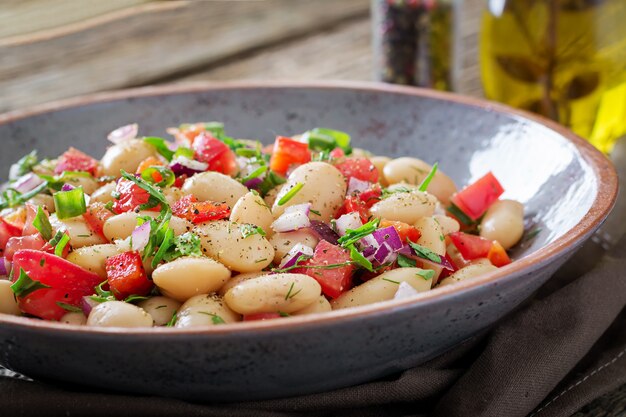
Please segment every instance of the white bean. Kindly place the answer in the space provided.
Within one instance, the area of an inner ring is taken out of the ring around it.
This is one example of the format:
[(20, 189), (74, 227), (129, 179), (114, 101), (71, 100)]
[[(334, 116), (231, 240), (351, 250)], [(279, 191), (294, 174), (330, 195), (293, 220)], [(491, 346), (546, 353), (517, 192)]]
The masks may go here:
[(181, 188), (175, 187), (169, 187), (162, 190), (163, 194), (167, 201), (170, 206), (174, 205), (177, 201), (184, 197), (185, 195)]
[(250, 192), (240, 198), (233, 207), (231, 212), (230, 221), (242, 224), (245, 223), (252, 224), (262, 228), (267, 234), (271, 234), (272, 230), (270, 227), (274, 219), (270, 209), (262, 198), (257, 194)]
[(472, 279), (485, 274), (489, 273), (498, 269), (498, 268), (490, 264), (482, 263), (478, 263), (474, 264), (471, 264), (460, 269), (448, 277), (442, 280), (437, 286), (443, 286), (453, 284), (461, 281), (466, 280)]
[(442, 230), (444, 236), (454, 232), (458, 232), (460, 229), (460, 225), (458, 221), (451, 217), (444, 215), (436, 214), (432, 216), (439, 224)]
[(316, 301), (321, 294), (321, 286), (316, 280), (307, 275), (299, 274), (284, 273), (280, 274), (267, 275), (242, 282), (228, 290), (223, 298), (231, 309), (241, 314), (249, 314), (279, 312), (291, 313), (300, 310)]
[(103, 280), (107, 278), (105, 267), (106, 260), (110, 257), (117, 255), (119, 253), (118, 248), (115, 244), (99, 244), (101, 245), (87, 246), (73, 250), (67, 257), (67, 260), (79, 266), (100, 276)]
[(11, 288), (12, 282), (8, 280), (4, 279), (0, 279), (0, 313), (14, 315), (21, 315), (21, 312), (19, 308), (13, 291)]
[(153, 323), (153, 319), (146, 311), (134, 305), (120, 301), (106, 301), (94, 307), (89, 314), (86, 325), (102, 327), (152, 327)]
[(415, 227), (420, 231), (421, 235), (417, 242), (419, 244), (439, 255), (444, 256), (446, 252), (445, 238), (441, 226), (434, 217), (422, 217), (415, 222)]
[(524, 229), (524, 208), (522, 204), (513, 200), (501, 200), (494, 203), (486, 212), (480, 226), (480, 236), (490, 240), (496, 240), (501, 244), (504, 249), (509, 249), (521, 239)]
[(73, 325), (85, 325), (87, 322), (87, 318), (84, 313), (80, 312), (69, 312), (67, 313), (61, 317), (60, 322), (63, 323)]
[(395, 193), (388, 197), (378, 202), (371, 207), (371, 212), (374, 217), (390, 220), (400, 221), (409, 224), (413, 224), (422, 217), (431, 216), (434, 212), (437, 201), (435, 197), (430, 194), (418, 191), (404, 192)]
[(182, 257), (157, 267), (152, 274), (152, 279), (163, 295), (165, 295), (178, 301), (183, 302), (196, 295), (209, 293), (218, 290), (230, 277), (231, 273), (225, 266), (212, 259), (204, 257)]
[(276, 200), (276, 198), (278, 194), (282, 188), (282, 184), (278, 186), (273, 188), (265, 195), (264, 200), (268, 207), (272, 207), (274, 204)]
[(297, 230), (299, 231), (287, 232), (279, 232), (271, 236), (269, 240), (275, 250), (274, 257), (274, 262), (279, 263), (281, 260), (289, 251), (294, 245), (299, 243), (314, 248), (320, 240), (310, 232), (305, 230)]
[(433, 279), (426, 279), (419, 274), (429, 273), (427, 271), (419, 268), (400, 268), (388, 271), (344, 293), (330, 302), (333, 310), (366, 305), (374, 303), (393, 299), (394, 296), (398, 289), (400, 282), (405, 282), (413, 287), (416, 291), (421, 292), (430, 290)]
[(163, 326), (169, 322), (176, 311), (181, 307), (181, 303), (168, 297), (160, 296), (155, 296), (138, 303), (138, 306), (148, 313), (153, 318), (155, 326)]
[[(310, 202), (312, 205), (312, 209), (320, 213), (320, 217), (312, 213), (312, 219), (327, 222), (333, 217), (344, 201), (347, 188), (345, 179), (339, 170), (330, 164), (323, 162), (311, 162), (302, 165), (295, 169), (289, 176), (287, 183), (282, 187), (272, 208), (275, 219), (284, 212), (285, 208), (290, 206)], [(279, 206), (280, 199), (284, 196), (298, 184), (302, 184), (302, 188), (285, 203)]]
[(52, 196), (44, 194), (38, 194), (27, 201), (36, 206), (41, 206), (45, 209), (51, 214), (55, 212), (55, 208), (54, 199)]
[(218, 294), (223, 297), (229, 289), (240, 283), (253, 278), (257, 278), (261, 276), (267, 275), (269, 272), (260, 271), (258, 272), (243, 273), (235, 276), (230, 279), (219, 289)]
[(192, 230), (201, 238), (203, 253), (208, 256), (227, 266), (229, 269), (240, 272), (251, 272), (260, 271), (271, 263), (274, 257), (274, 249), (267, 239), (259, 234), (250, 235), (243, 239), (241, 225), (224, 220), (208, 222), (197, 226)]
[(109, 202), (115, 202), (112, 194), (116, 188), (116, 182), (110, 182), (95, 190), (90, 196), (90, 201), (93, 205), (93, 203), (98, 202), (103, 204), (107, 204)]
[(378, 171), (379, 175), (379, 181), (381, 185), (386, 186), (389, 184), (384, 175), (384, 168), (391, 160), (391, 158), (384, 156), (374, 156), (369, 158), (372, 163)]
[[(129, 237), (137, 226), (137, 218), (139, 217), (148, 216), (154, 218), (158, 217), (160, 213), (149, 211), (141, 211), (137, 213), (133, 211), (129, 211), (109, 218), (104, 224), (103, 229), (104, 234), (109, 241), (120, 239), (125, 239)], [(186, 220), (173, 215), (169, 224), (173, 230), (176, 237), (193, 229), (193, 224)]]
[(186, 180), (182, 188), (183, 193), (194, 195), (198, 200), (202, 201), (225, 202), (229, 207), (233, 207), (238, 200), (249, 191), (246, 187), (239, 182), (228, 176), (214, 171), (210, 171), (197, 174)]
[(318, 299), (308, 306), (291, 314), (295, 316), (321, 313), (332, 311), (331, 305), (325, 296), (321, 295)]
[(205, 294), (195, 296), (188, 300), (182, 305), (177, 314), (175, 328), (203, 327), (228, 323), (234, 323), (240, 321), (241, 317), (229, 308), (221, 297), (215, 294)]
[[(383, 172), (387, 181), (391, 184), (402, 182), (418, 185), (424, 180), (431, 170), (432, 166), (421, 160), (416, 158), (406, 157), (401, 157), (388, 162), (385, 166)], [(446, 175), (442, 171), (438, 170), (430, 183), (428, 187), (428, 192), (434, 195), (447, 206), (451, 197), (456, 191), (456, 187), (453, 181)]]
[(130, 173), (134, 173), (141, 162), (149, 157), (157, 157), (156, 149), (153, 146), (142, 140), (133, 139), (110, 147), (106, 152), (101, 161), (104, 175), (119, 177), (122, 169)]
[(75, 249), (83, 247), (107, 243), (103, 237), (92, 231), (86, 222), (82, 217), (75, 217), (59, 220), (55, 215), (51, 215), (50, 218), (51, 225), (57, 230), (62, 228), (66, 229), (70, 237), (70, 246)]
[(65, 174), (63, 180), (64, 182), (69, 184), (75, 187), (82, 187), (84, 192), (89, 195), (95, 192), (99, 187), (99, 183), (94, 177), (85, 175), (70, 175)]

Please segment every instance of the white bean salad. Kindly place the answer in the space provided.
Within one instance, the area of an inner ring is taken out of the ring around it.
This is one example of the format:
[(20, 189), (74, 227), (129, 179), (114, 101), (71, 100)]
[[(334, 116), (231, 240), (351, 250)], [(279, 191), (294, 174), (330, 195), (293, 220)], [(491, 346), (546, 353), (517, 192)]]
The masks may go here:
[(319, 127), (293, 137), (278, 136), (272, 145), (227, 136), (221, 123), (186, 124), (168, 130), (175, 140), (138, 136), (137, 124), (120, 127), (109, 134), (110, 146), (100, 161), (72, 147), (56, 159), (39, 159), (35, 150), (10, 167), (9, 180), (0, 191), (0, 313), (26, 316), (78, 325), (125, 327), (169, 326), (178, 328), (211, 326), (253, 320), (284, 319), (408, 297), (439, 287), (474, 278), (511, 263), (507, 250), (519, 242), (524, 230), (524, 207), (518, 202), (500, 198), (504, 189), (491, 172), (459, 191), (452, 180), (434, 165), (413, 157), (389, 158), (351, 147), (348, 133)]

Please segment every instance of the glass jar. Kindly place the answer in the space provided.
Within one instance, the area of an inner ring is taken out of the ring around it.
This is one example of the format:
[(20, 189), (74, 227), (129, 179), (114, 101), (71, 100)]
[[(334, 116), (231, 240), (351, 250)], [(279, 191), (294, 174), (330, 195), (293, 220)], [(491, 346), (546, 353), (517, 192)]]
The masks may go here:
[(604, 152), (610, 152), (617, 139), (626, 134), (626, 0), (488, 0), (488, 6), (484, 13), (482, 21), (480, 53), (481, 71), (485, 94), (488, 98), (544, 115), (569, 127)]

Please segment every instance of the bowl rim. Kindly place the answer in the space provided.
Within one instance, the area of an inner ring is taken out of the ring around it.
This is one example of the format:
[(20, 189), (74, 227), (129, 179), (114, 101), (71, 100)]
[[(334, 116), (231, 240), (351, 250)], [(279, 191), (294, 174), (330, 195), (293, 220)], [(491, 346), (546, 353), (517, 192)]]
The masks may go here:
[(173, 85), (151, 86), (90, 94), (56, 101), (0, 114), (0, 125), (42, 114), (89, 105), (133, 98), (230, 90), (280, 89), (289, 90), (305, 89), (338, 90), (372, 93), (388, 93), (451, 102), (536, 123), (556, 132), (572, 144), (592, 169), (597, 183), (597, 194), (592, 205), (577, 224), (556, 240), (533, 253), (493, 272), (471, 280), (421, 293), (413, 298), (394, 300), (330, 312), (299, 316), (293, 316), (288, 320), (274, 320), (243, 322), (200, 328), (177, 328), (157, 327), (137, 328), (81, 326), (14, 316), (0, 313), (0, 324), (40, 331), (53, 330), (55, 334), (60, 335), (59, 331), (73, 335), (87, 334), (92, 336), (113, 334), (123, 337), (161, 337), (173, 338), (196, 335), (201, 336), (219, 335), (246, 336), (257, 333), (272, 334), (342, 323), (369, 317), (391, 314), (400, 310), (442, 302), (479, 290), (490, 284), (507, 278), (520, 279), (524, 272), (531, 272), (540, 265), (549, 262), (588, 237), (608, 215), (615, 204), (618, 187), (617, 173), (611, 162), (589, 143), (565, 127), (544, 117), (489, 100), (434, 90), (375, 82), (353, 81), (257, 81), (244, 81), (194, 82)]

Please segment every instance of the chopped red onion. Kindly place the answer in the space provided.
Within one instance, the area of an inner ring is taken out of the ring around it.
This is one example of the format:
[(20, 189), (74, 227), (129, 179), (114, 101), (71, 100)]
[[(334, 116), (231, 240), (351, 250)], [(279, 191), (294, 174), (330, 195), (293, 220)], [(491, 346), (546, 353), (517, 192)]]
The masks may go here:
[(371, 182), (363, 181), (353, 177), (350, 177), (348, 184), (348, 187), (346, 195), (350, 196), (355, 193), (365, 192), (371, 188), (372, 184)]
[(83, 296), (81, 301), (81, 305), (80, 306), (83, 312), (88, 317), (92, 309), (96, 306), (100, 304), (99, 302), (92, 299), (91, 296)]
[(178, 176), (183, 175), (192, 176), (197, 173), (204, 172), (208, 169), (209, 165), (206, 163), (179, 156), (173, 160), (170, 164), (170, 168), (174, 174)]
[(312, 220), (311, 223), (310, 230), (321, 240), (325, 240), (330, 243), (334, 245), (338, 245), (338, 235), (325, 223), (321, 221), (316, 220)]
[(131, 235), (131, 247), (133, 251), (140, 251), (144, 249), (150, 240), (151, 224), (150, 222), (146, 222), (134, 229)]
[(245, 186), (249, 189), (257, 189), (263, 181), (263, 178), (261, 177), (255, 177), (257, 178), (253, 178), (244, 183)]
[(414, 257), (415, 255), (413, 251), (409, 245), (408, 244), (404, 244), (400, 250), (399, 249), (398, 254), (401, 254), (408, 257)]
[(135, 124), (131, 124), (120, 127), (114, 130), (108, 134), (107, 138), (111, 143), (117, 144), (136, 138), (138, 133), (138, 126), (135, 122)]
[(351, 212), (341, 216), (335, 220), (335, 229), (340, 236), (345, 235), (348, 229), (354, 230), (364, 225), (363, 224), (358, 213), (356, 212)]
[(10, 274), (11, 266), (11, 262), (7, 261), (5, 257), (0, 257), (0, 275), (4, 276), (8, 276)]
[(381, 246), (384, 243), (386, 243), (390, 246), (393, 251), (397, 251), (402, 249), (403, 244), (399, 235), (396, 230), (393, 226), (383, 228), (379, 229), (373, 232), (372, 235)]
[(396, 300), (409, 298), (414, 297), (414, 296), (419, 294), (420, 293), (416, 290), (409, 284), (403, 281), (400, 283), (396, 292), (393, 299)]
[(32, 190), (44, 182), (40, 177), (35, 174), (31, 172), (19, 178), (12, 186), (15, 190), (21, 193), (25, 193)]
[(304, 255), (312, 257), (314, 252), (313, 248), (310, 247), (301, 243), (295, 244), (283, 258), (279, 266), (281, 268), (287, 268), (295, 265), (300, 256)]
[(67, 192), (65, 191), (70, 191), (76, 188), (72, 185), (68, 183), (66, 183), (62, 186), (61, 191)]
[(371, 261), (373, 258), (375, 253), (378, 248), (373, 246), (367, 246), (363, 249), (362, 253), (364, 257)]
[(271, 227), (276, 232), (285, 232), (294, 231), (302, 228), (309, 227), (311, 223), (308, 216), (310, 211), (311, 203), (305, 203), (287, 207), (282, 215), (272, 223)]
[(380, 246), (376, 251), (374, 255), (374, 258), (378, 263), (383, 264), (390, 262), (394, 262), (397, 257), (397, 252), (396, 254), (387, 242), (383, 242)]

